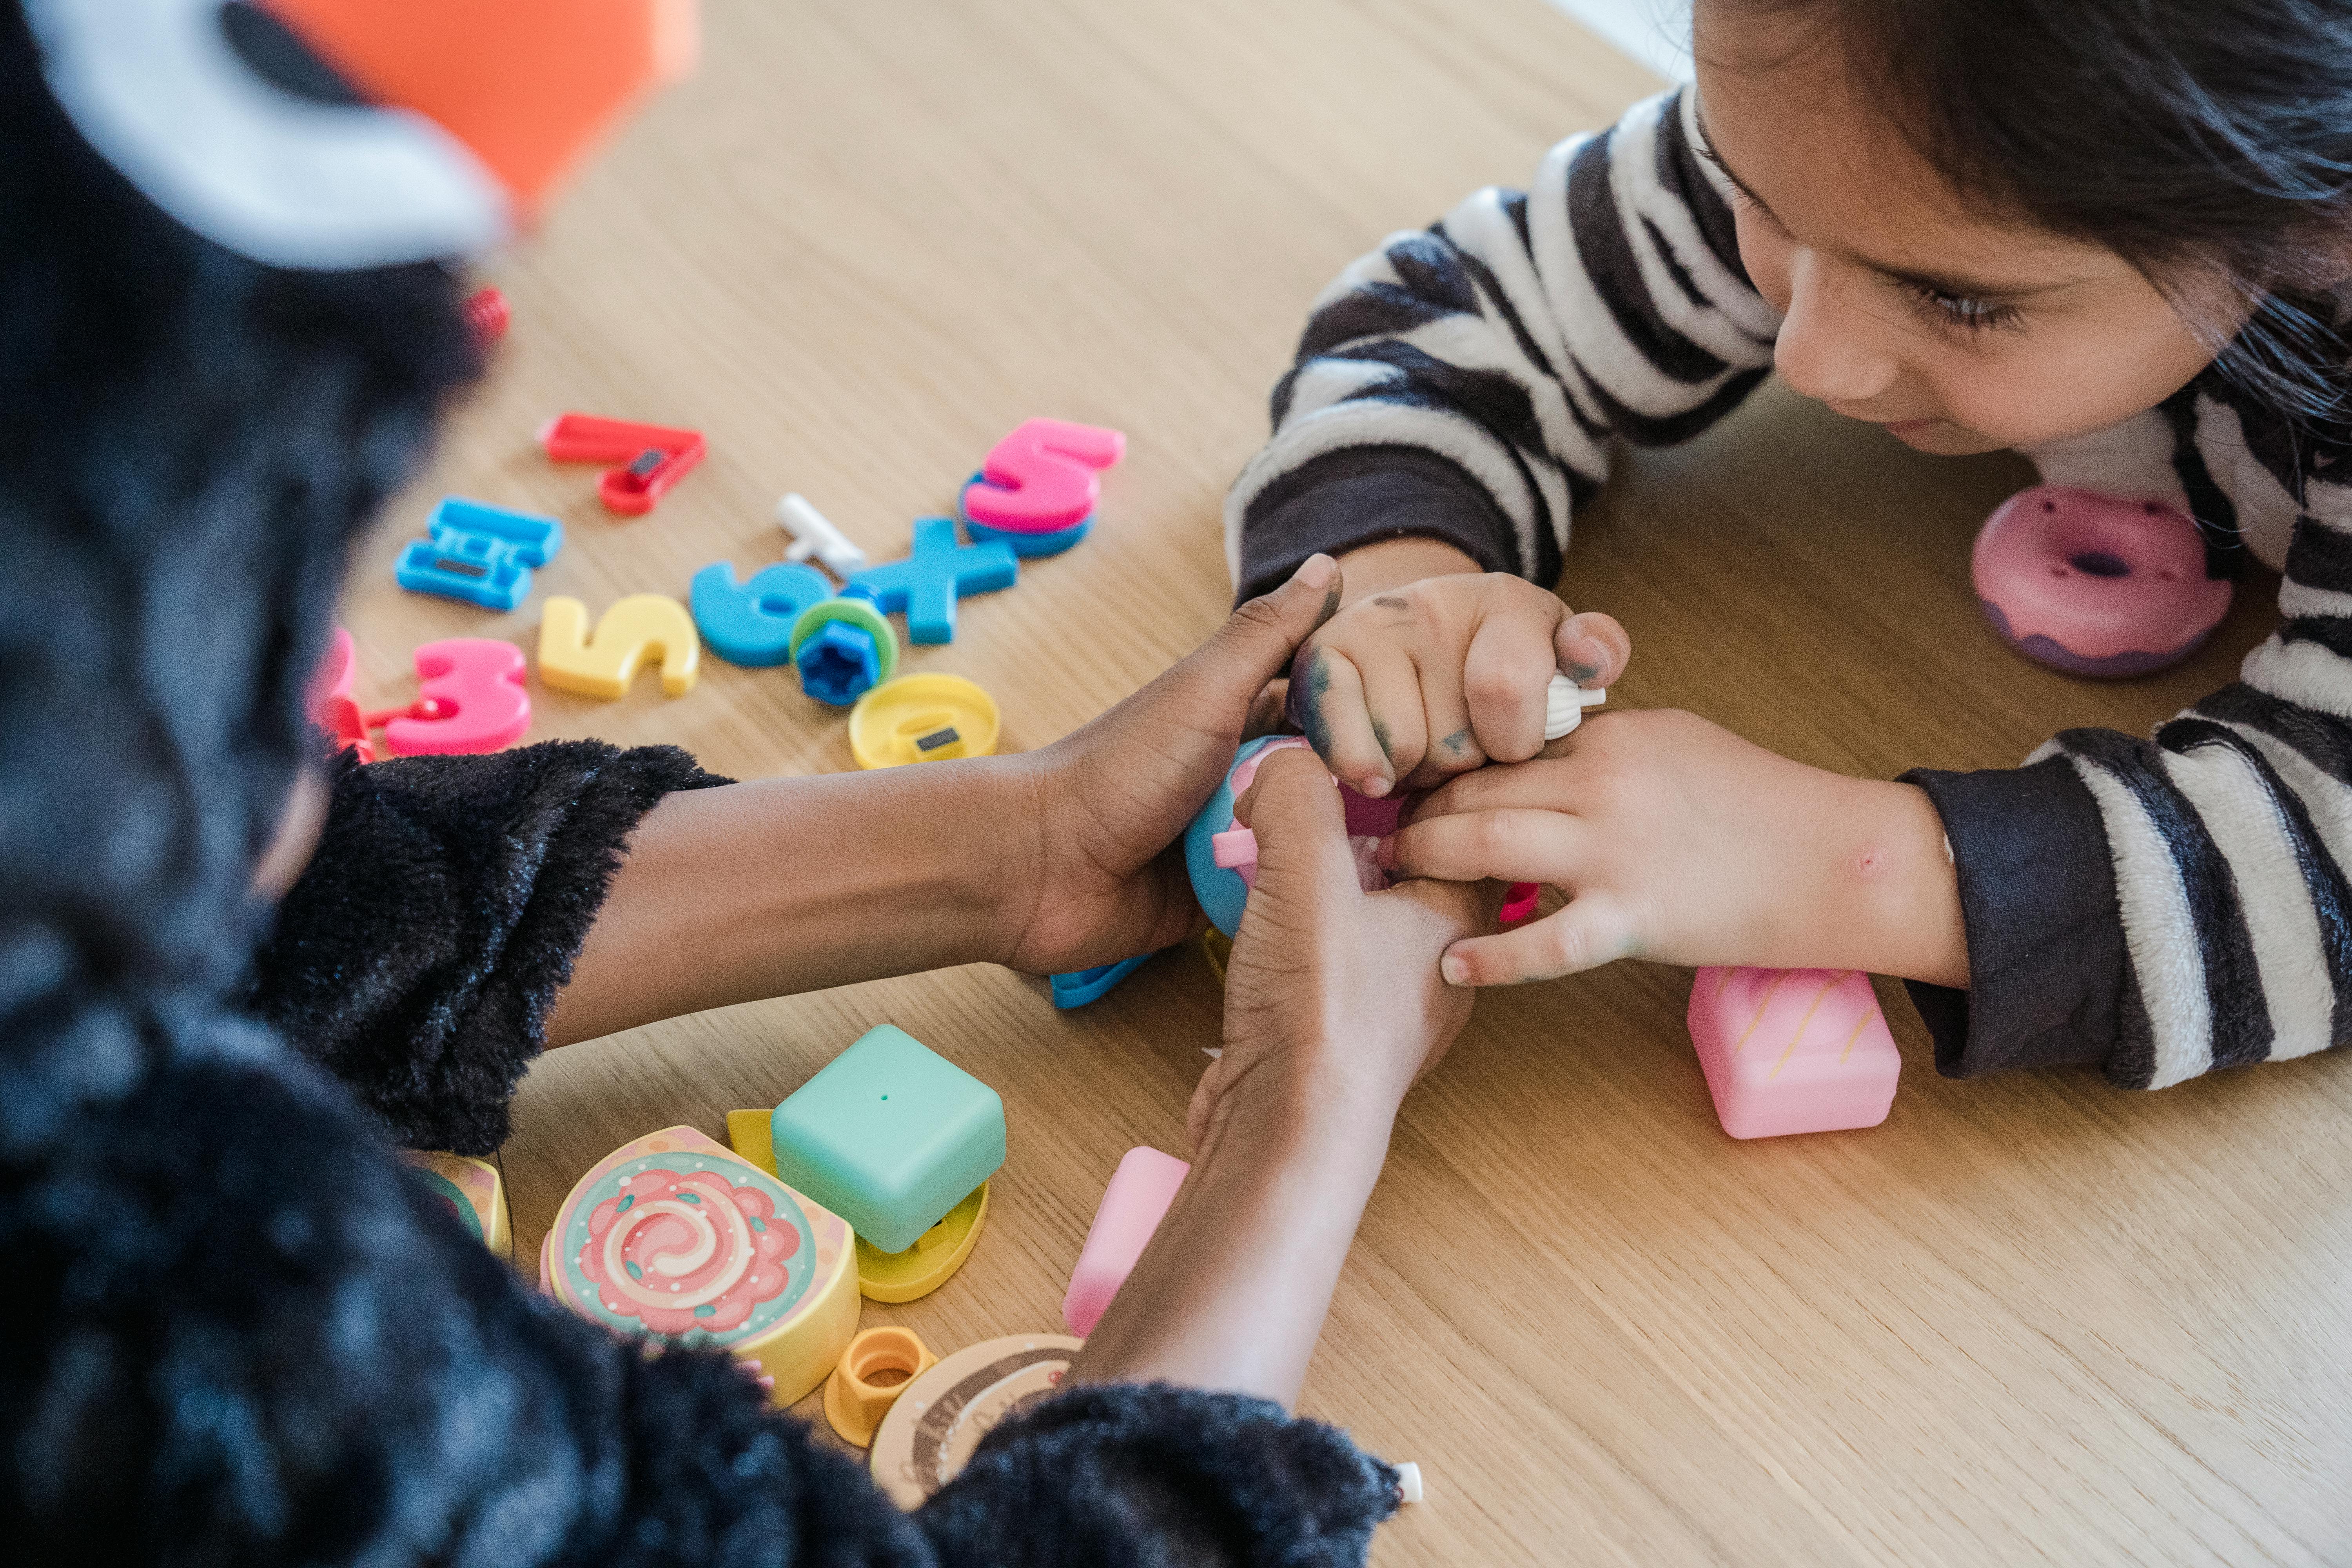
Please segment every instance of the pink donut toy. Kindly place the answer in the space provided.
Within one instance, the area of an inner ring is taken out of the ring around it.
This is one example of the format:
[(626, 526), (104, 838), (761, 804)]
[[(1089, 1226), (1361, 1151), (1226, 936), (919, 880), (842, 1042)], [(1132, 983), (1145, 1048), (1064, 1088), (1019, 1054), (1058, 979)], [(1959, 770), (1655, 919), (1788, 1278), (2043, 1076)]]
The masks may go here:
[(1974, 542), (1973, 583), (1987, 616), (2008, 642), (2036, 661), (2070, 674), (2097, 678), (2134, 677), (2167, 668), (2191, 655), (2226, 615), (2233, 595), (2231, 584), (2207, 576), (2203, 540), (2191, 519), (2159, 502), (2124, 500), (2080, 489), (2044, 486), (2021, 490), (1995, 511)]

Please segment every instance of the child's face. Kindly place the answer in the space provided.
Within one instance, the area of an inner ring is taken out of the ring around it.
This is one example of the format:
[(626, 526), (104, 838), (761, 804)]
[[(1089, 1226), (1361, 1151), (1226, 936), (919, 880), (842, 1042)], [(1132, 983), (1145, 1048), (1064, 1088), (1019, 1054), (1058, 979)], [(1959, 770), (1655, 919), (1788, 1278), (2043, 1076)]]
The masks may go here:
[(1742, 189), (1737, 217), (1741, 256), (1757, 287), (1786, 315), (1775, 364), (1789, 384), (1847, 416), (1879, 425), (1919, 450), (1955, 455), (2034, 445), (2105, 428), (2156, 405), (2205, 367), (2213, 353), (2158, 289), (2114, 252), (1969, 208), (1881, 116), (1855, 99), (1838, 49), (1822, 45), (1812, 16), (1706, 4), (1697, 7), (1699, 114), (1716, 156)]

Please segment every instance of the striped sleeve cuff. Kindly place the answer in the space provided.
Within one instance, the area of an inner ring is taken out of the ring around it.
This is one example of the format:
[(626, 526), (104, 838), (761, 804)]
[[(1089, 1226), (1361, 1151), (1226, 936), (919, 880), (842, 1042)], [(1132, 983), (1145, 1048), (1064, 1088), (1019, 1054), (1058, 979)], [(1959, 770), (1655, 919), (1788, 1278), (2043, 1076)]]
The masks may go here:
[(1913, 1000), (1934, 1038), (1937, 1069), (1957, 1079), (2015, 1068), (2105, 1063), (2118, 1037), (2131, 984), (2111, 857), (2098, 805), (2068, 759), (2058, 755), (2022, 769), (1963, 773), (1915, 770), (1902, 778), (1926, 791), (1940, 814), (1950, 842), (1963, 909), (1972, 987), (1967, 991), (1908, 982)]
[(1412, 536), (1437, 539), (1465, 552), (1487, 571), (1520, 571), (1513, 527), (1484, 488), (1450, 462), (1416, 447), (1349, 447), (1316, 459), (1275, 481), (1252, 502), (1242, 528), (1236, 604), (1280, 586), (1311, 554), (1341, 552), (1385, 539)]

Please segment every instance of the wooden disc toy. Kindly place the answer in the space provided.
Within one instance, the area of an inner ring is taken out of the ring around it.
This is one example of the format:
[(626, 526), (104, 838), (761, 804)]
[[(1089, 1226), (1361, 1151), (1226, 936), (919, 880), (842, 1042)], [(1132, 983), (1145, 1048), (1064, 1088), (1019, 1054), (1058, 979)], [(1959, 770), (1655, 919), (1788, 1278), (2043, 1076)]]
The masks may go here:
[(986, 1341), (950, 1354), (906, 1384), (874, 1434), (868, 1461), (875, 1479), (900, 1507), (912, 1510), (962, 1470), (982, 1438), (1001, 1422), (1055, 1393), (1084, 1341), (1064, 1335), (1036, 1334)]

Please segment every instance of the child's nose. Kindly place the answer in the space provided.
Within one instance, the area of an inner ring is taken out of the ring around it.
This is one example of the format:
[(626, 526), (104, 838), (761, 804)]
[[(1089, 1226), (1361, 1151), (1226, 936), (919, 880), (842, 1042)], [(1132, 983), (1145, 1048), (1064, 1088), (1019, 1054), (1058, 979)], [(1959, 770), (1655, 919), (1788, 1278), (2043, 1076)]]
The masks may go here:
[(1893, 387), (1899, 376), (1899, 364), (1884, 342), (1885, 323), (1844, 297), (1841, 271), (1811, 255), (1800, 257), (1791, 268), (1791, 298), (1775, 349), (1775, 367), (1788, 384), (1805, 396), (1848, 408), (1874, 402)]

